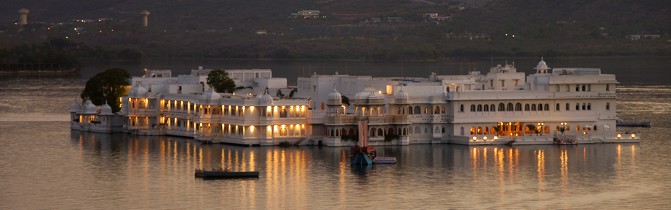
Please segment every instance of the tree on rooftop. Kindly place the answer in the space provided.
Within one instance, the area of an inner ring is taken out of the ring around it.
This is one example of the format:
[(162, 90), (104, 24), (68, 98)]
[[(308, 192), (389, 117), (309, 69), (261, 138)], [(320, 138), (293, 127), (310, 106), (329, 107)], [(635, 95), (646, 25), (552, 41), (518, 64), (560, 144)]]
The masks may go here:
[(216, 92), (223, 92), (230, 93), (234, 91), (235, 89), (235, 82), (230, 78), (229, 77), (227, 72), (221, 69), (215, 69), (217, 70), (212, 70), (209, 74), (208, 73), (207, 84), (214, 88)]
[(130, 78), (130, 74), (125, 69), (119, 68), (113, 68), (97, 74), (86, 82), (85, 88), (79, 96), (84, 100), (91, 100), (94, 105), (103, 105), (105, 102), (109, 104), (113, 112), (119, 112), (121, 108), (119, 99), (125, 92), (124, 86), (128, 85), (128, 79)]

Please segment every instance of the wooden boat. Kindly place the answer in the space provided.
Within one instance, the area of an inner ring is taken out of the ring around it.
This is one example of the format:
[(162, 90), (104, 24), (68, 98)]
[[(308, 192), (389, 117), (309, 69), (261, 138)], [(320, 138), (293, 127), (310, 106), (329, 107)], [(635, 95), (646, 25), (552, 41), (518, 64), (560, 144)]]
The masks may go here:
[(651, 127), (651, 122), (640, 122), (628, 121), (624, 121), (619, 119), (617, 120), (616, 121), (616, 126), (621, 127)]
[(208, 179), (221, 179), (244, 178), (258, 178), (259, 176), (259, 171), (242, 171), (244, 172), (236, 171), (232, 171), (225, 169), (216, 169), (210, 170), (200, 169), (196, 169), (195, 172), (195, 177), (199, 178)]
[(378, 156), (373, 160), (374, 164), (395, 164), (397, 161), (396, 157), (382, 157)]

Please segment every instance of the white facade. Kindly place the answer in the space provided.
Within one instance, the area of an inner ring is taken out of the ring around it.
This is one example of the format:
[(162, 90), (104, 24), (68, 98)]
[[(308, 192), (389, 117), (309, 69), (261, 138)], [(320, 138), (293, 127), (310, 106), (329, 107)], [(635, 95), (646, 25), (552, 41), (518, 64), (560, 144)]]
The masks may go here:
[[(616, 80), (613, 74), (602, 74), (600, 69), (584, 68), (549, 68), (542, 59), (535, 68), (537, 73), (526, 75), (511, 65), (497, 65), (484, 74), (472, 72), (466, 75), (440, 75), (432, 74), (425, 78), (356, 76), (348, 75), (316, 75), (297, 78), (297, 87), (291, 99), (271, 96), (272, 90), (287, 90), (285, 78), (272, 78), (271, 70), (264, 69), (240, 70), (227, 70), (238, 86), (249, 87), (238, 90), (235, 94), (217, 93), (205, 85), (208, 70), (198, 69), (187, 75), (171, 76), (169, 71), (150, 71), (143, 77), (134, 77), (131, 82), (133, 86), (128, 95), (122, 99), (122, 112), (117, 114), (124, 117), (123, 130), (137, 134), (152, 135), (173, 135), (191, 137), (202, 141), (257, 145), (275, 145), (282, 141), (312, 144), (322, 143), (331, 146), (347, 146), (356, 144), (360, 132), (359, 121), (368, 121), (369, 143), (373, 145), (402, 145), (424, 143), (451, 143), (472, 145), (509, 143), (513, 141), (517, 144), (550, 144), (558, 137), (576, 140), (580, 143), (638, 142), (640, 135), (623, 136), (616, 132)], [(73, 130), (86, 122), (75, 118), (91, 116), (73, 112)]]

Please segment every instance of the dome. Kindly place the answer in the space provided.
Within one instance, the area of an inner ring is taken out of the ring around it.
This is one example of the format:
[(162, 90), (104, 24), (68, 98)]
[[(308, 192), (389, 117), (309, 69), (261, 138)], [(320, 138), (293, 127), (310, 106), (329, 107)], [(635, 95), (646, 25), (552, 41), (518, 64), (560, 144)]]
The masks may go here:
[(70, 110), (70, 112), (77, 112), (81, 110), (82, 108), (81, 104), (79, 103), (77, 99), (75, 99), (71, 105)]
[(408, 100), (409, 98), (409, 94), (406, 92), (401, 88), (396, 94), (395, 97), (396, 100)]
[(84, 114), (95, 114), (97, 113), (97, 109), (95, 105), (89, 100), (86, 100), (85, 104), (84, 102), (84, 107), (85, 111)]
[(329, 93), (328, 98), (328, 104), (333, 105), (338, 105), (342, 104), (342, 96), (337, 90), (335, 84), (334, 85), (333, 90)]
[(111, 106), (110, 106), (106, 103), (101, 106), (101, 114), (104, 115), (111, 115), (113, 114)]
[(543, 69), (547, 70), (545, 69), (550, 69), (547, 65), (545, 61), (544, 61), (542, 57), (540, 62), (539, 60), (539, 63), (538, 63), (536, 68), (535, 69), (539, 70)]
[(140, 84), (136, 85), (138, 86), (133, 86), (129, 92), (129, 95), (136, 96), (142, 95), (146, 93), (147, 93), (147, 89), (146, 89)]
[(257, 96), (257, 98), (259, 101), (259, 105), (271, 105), (273, 104), (273, 100), (272, 96), (270, 96), (268, 92), (268, 88), (266, 88), (263, 94)]
[(216, 101), (220, 99), (222, 97), (212, 89), (210, 89), (210, 90), (203, 93), (200, 98), (201, 101)]
[(377, 92), (377, 90), (371, 86), (366, 86), (363, 91), (360, 92), (355, 95), (355, 100), (365, 100), (369, 99), (370, 96)]

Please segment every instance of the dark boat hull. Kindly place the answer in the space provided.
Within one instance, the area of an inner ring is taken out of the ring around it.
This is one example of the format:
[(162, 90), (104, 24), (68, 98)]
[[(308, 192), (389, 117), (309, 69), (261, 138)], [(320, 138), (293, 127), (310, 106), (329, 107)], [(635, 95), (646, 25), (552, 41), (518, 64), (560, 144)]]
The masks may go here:
[(259, 171), (241, 172), (219, 171), (204, 171), (202, 172), (196, 172), (195, 176), (199, 178), (208, 179), (226, 179), (245, 178), (258, 178), (259, 176)]

